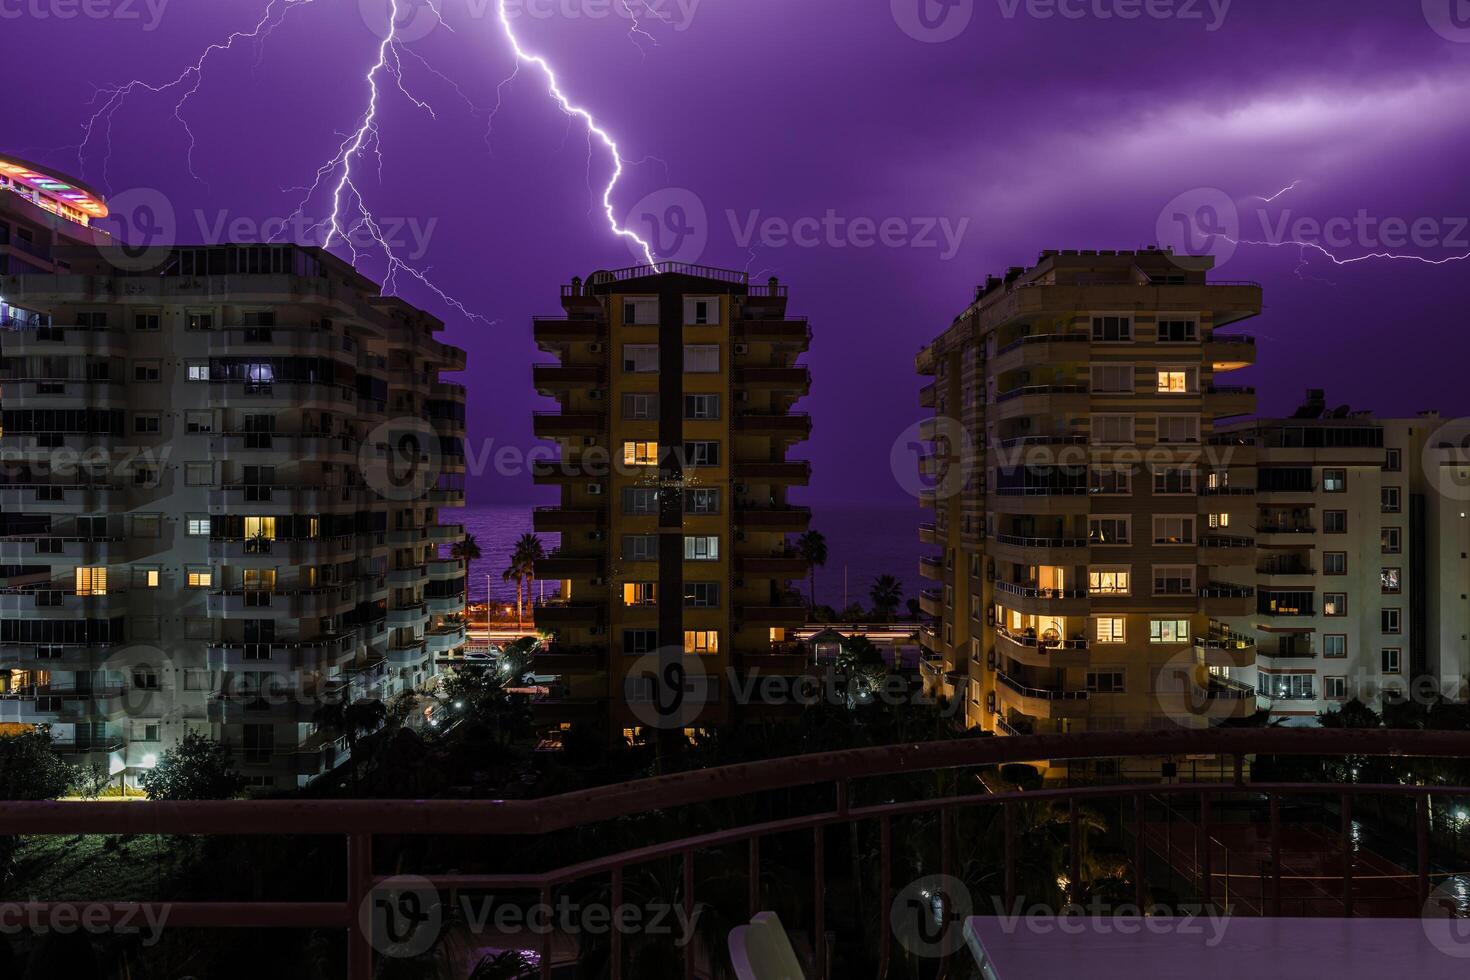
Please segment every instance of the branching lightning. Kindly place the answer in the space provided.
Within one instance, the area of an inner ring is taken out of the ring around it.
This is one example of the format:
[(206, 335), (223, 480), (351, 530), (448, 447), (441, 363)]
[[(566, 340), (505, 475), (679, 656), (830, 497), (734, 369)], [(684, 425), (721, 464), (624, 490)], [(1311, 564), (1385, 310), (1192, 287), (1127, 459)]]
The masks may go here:
[(1301, 183), (1301, 179), (1295, 179), (1289, 184), (1270, 196), (1252, 195), (1256, 199), (1263, 201), (1267, 203), (1272, 203), (1285, 194), (1295, 189)]

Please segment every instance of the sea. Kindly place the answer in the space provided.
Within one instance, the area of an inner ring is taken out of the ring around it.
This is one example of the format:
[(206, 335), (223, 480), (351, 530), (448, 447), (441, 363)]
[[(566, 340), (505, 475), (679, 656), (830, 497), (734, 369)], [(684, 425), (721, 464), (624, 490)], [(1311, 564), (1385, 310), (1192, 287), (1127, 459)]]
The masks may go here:
[[(816, 587), (818, 602), (840, 609), (851, 601), (869, 605), (867, 594), (874, 577), (892, 574), (903, 584), (905, 599), (916, 598), (923, 585), (917, 569), (920, 554), (927, 550), (918, 543), (918, 524), (933, 516), (915, 506), (832, 504), (813, 504), (812, 528), (824, 534), (828, 547), (828, 562), (817, 570)], [(502, 575), (517, 539), (532, 531), (533, 505), (498, 504), (443, 511), (441, 520), (463, 523), (479, 544), (483, 557), (475, 563), (471, 573), (470, 591), (471, 601), (485, 601), (487, 594), (493, 602), (515, 602), (515, 584), (503, 581)], [(558, 534), (541, 534), (541, 540), (549, 553), (558, 545)], [(805, 595), (807, 582), (794, 583)], [(539, 593), (543, 587), (538, 581), (533, 589)]]

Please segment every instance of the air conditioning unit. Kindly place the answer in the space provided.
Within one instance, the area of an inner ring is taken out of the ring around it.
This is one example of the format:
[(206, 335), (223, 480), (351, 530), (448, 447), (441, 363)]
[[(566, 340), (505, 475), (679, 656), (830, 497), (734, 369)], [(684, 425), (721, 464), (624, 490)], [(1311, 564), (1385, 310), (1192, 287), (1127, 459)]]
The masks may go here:
[(736, 494), (743, 494), (748, 492), (748, 485), (741, 483), (736, 483), (733, 488)]
[(733, 346), (733, 353), (737, 355), (745, 355), (749, 353), (749, 344), (738, 343)]
[(603, 494), (603, 485), (599, 483), (589, 483), (586, 487), (586, 491), (589, 495), (596, 496)]
[(593, 343), (589, 345), (589, 352), (596, 354), (602, 353), (604, 349), (604, 345), (601, 343)]

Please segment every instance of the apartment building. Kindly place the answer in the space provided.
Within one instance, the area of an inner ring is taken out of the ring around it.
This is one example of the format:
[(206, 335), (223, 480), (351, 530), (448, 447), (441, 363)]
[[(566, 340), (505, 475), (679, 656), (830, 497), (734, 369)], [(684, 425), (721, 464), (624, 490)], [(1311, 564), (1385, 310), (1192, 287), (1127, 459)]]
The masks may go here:
[(916, 357), (919, 374), (932, 377), (920, 396), (935, 415), (921, 424), (920, 437), (932, 447), (919, 462), (933, 488), (921, 494), (934, 519), (921, 525), (920, 540), (936, 549), (921, 561), (920, 573), (934, 584), (921, 597), (927, 681), (932, 688), (964, 700), (967, 725), (1007, 734), (1136, 729), (1175, 724), (1200, 725), (1254, 711), (1254, 692), (1240, 679), (1255, 667), (1254, 646), (1226, 625), (1254, 608), (1254, 448), (1221, 442), (1219, 421), (1254, 412), (1254, 389), (1225, 383), (1225, 375), (1255, 362), (1254, 340), (1227, 330), (1261, 311), (1261, 289), (1255, 284), (1212, 281), (1198, 262), (1180, 263), (1166, 250), (1134, 251), (1046, 251), (1036, 265), (989, 278), (968, 307)]
[(327, 699), (384, 699), (433, 682), (437, 661), (463, 648), (464, 567), (447, 554), (464, 529), (439, 522), (439, 508), (462, 506), (464, 390), (438, 373), (465, 368), (464, 353), (435, 339), (441, 322), (393, 297), (325, 251), (293, 246), (177, 247), (140, 270), (136, 255), (106, 244), (68, 245), (35, 240), (38, 261), (0, 277), (8, 312), (0, 334), (4, 470), (0, 493), (0, 723), (49, 729), (59, 749), (131, 783), (189, 729), (230, 743), (246, 779), (258, 787), (298, 785), (344, 761), (345, 738), (313, 720)]
[(745, 713), (787, 710), (785, 705), (737, 704), (736, 683), (753, 673), (799, 674), (805, 664), (788, 633), (805, 621), (805, 604), (789, 585), (808, 569), (792, 550), (790, 537), (810, 528), (810, 511), (789, 501), (790, 492), (810, 481), (809, 463), (787, 458), (791, 448), (810, 437), (811, 419), (792, 407), (810, 391), (810, 373), (796, 361), (809, 348), (808, 322), (786, 316), (787, 288), (776, 281), (754, 286), (743, 272), (662, 263), (590, 275), (562, 288), (563, 318), (534, 320), (535, 341), (557, 362), (533, 367), (535, 389), (557, 401), (557, 410), (535, 415), (535, 436), (557, 442), (559, 457), (538, 469), (535, 482), (558, 489), (561, 502), (535, 512), (535, 530), (561, 536), (558, 552), (537, 566), (539, 577), (561, 580), (561, 603), (537, 608), (536, 626), (555, 640), (538, 654), (536, 671), (557, 679), (538, 706), (539, 717), (552, 722), (605, 724), (610, 735), (632, 737), (650, 722), (642, 667), (650, 662), (681, 663), (691, 676), (685, 702), (688, 727), (723, 724)]
[(1253, 421), (1229, 429), (1240, 445), (1253, 446), (1257, 457), (1256, 493), (1257, 587), (1254, 614), (1231, 622), (1231, 629), (1255, 637), (1257, 653), (1255, 688), (1274, 719), (1305, 724), (1352, 697), (1380, 710), (1385, 698), (1405, 697), (1416, 683), (1431, 682), (1434, 692), (1461, 700), (1467, 667), (1465, 605), (1467, 536), (1464, 499), (1457, 499), (1452, 462), (1465, 459), (1448, 445), (1428, 449), (1441, 423), (1433, 412), (1411, 419), (1382, 419), (1344, 407), (1329, 408), (1323, 390), (1312, 390), (1291, 418)]

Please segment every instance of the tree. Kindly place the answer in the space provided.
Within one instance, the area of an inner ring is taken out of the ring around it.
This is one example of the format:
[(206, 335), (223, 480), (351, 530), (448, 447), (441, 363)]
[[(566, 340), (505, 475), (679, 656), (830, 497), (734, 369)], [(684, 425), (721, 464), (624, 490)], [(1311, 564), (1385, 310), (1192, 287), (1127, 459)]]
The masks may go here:
[(810, 530), (803, 533), (797, 538), (796, 547), (799, 556), (808, 563), (810, 580), (809, 589), (809, 607), (814, 607), (816, 602), (815, 591), (815, 576), (817, 567), (825, 565), (828, 557), (828, 550), (824, 535), (817, 531)]
[[(482, 553), (474, 535), (466, 533), (461, 541), (455, 543), (451, 549), (451, 557), (465, 562), (465, 591), (464, 616), (467, 627), (469, 618), (469, 596), (470, 570), (473, 562), (482, 558)], [(487, 616), (489, 598), (487, 594)]]
[(869, 594), (876, 617), (884, 621), (891, 622), (903, 598), (903, 584), (892, 575), (884, 574), (874, 579)]
[(381, 700), (349, 702), (345, 696), (332, 698), (319, 705), (312, 716), (317, 728), (334, 731), (348, 742), (350, 773), (355, 796), (358, 783), (358, 755), (356, 750), (359, 739), (380, 729), (388, 718), (388, 709)]
[(51, 800), (63, 795), (77, 779), (77, 773), (73, 767), (53, 751), (51, 735), (47, 732), (37, 730), (18, 735), (0, 737), (0, 800)]
[(149, 800), (181, 801), (230, 799), (243, 789), (243, 781), (233, 767), (232, 752), (228, 747), (194, 731), (188, 731), (174, 748), (164, 751), (155, 767), (141, 775), (139, 782)]
[(506, 582), (515, 581), (517, 589), (517, 627), (521, 627), (523, 623), (523, 598), (528, 595), (535, 580), (535, 569), (536, 563), (546, 558), (545, 548), (539, 537), (531, 533), (526, 533), (519, 538), (512, 552), (509, 566), (502, 575)]

